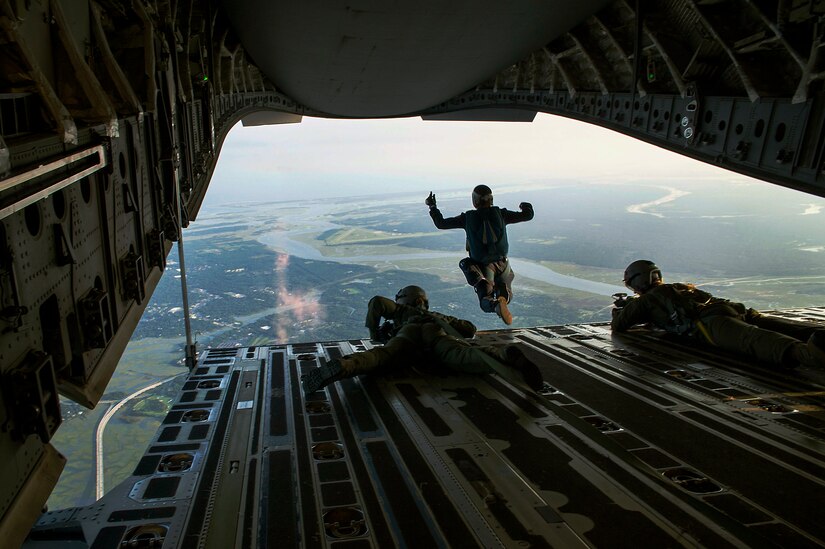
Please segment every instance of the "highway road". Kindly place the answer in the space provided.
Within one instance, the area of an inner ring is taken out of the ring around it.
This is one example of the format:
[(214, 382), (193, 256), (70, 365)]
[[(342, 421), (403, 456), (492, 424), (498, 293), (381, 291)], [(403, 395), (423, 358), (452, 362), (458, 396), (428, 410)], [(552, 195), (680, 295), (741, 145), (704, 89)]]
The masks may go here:
[(110, 419), (125, 405), (130, 401), (138, 397), (144, 393), (172, 380), (181, 375), (188, 375), (188, 371), (151, 384), (136, 391), (114, 404), (111, 404), (99, 422), (97, 427), (95, 436), (96, 490), (96, 500), (100, 499), (104, 494), (104, 475), (103, 452), (103, 434), (106, 426)]

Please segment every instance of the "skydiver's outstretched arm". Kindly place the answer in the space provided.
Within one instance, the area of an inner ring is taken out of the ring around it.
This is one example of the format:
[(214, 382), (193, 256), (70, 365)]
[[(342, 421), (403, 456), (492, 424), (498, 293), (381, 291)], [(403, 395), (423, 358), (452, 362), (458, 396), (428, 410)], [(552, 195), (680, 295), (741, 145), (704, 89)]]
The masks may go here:
[(510, 224), (528, 221), (533, 219), (534, 215), (534, 211), (532, 205), (527, 202), (523, 202), (519, 204), (520, 211), (516, 212), (505, 209), (501, 210), (504, 218), (505, 224)]
[(431, 208), (429, 213), (435, 225), (439, 229), (463, 229), (465, 226), (464, 213), (454, 217), (444, 218), (438, 208)]
[(445, 229), (464, 228), (465, 226), (464, 214), (463, 213), (458, 216), (448, 218), (444, 218), (439, 209), (437, 208), (435, 195), (431, 192), (425, 202), (430, 208), (429, 213), (435, 225), (438, 229)]
[(440, 211), (436, 208), (432, 208), (430, 211), (430, 215), (435, 225), (439, 229), (463, 229), (465, 225), (464, 217), (463, 213), (458, 216), (446, 218), (443, 217)]

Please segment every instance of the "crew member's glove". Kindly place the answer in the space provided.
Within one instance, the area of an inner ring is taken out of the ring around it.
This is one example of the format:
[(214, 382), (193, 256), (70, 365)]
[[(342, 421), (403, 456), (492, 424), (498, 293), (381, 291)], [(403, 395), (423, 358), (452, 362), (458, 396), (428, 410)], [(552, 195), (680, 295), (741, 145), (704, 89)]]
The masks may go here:
[(629, 299), (627, 293), (616, 293), (611, 296), (615, 299), (613, 304), (616, 309), (622, 308), (627, 304)]
[(425, 204), (431, 208), (431, 209), (436, 207), (436, 198), (433, 192), (431, 191), (429, 195), (425, 200)]
[(372, 338), (381, 343), (386, 343), (390, 340), (393, 335), (394, 328), (394, 324), (390, 321), (386, 321), (378, 328), (376, 337)]
[(522, 212), (523, 211), (527, 208), (530, 209), (532, 209), (532, 205), (530, 203), (526, 202), (523, 202), (519, 204), (519, 208)]

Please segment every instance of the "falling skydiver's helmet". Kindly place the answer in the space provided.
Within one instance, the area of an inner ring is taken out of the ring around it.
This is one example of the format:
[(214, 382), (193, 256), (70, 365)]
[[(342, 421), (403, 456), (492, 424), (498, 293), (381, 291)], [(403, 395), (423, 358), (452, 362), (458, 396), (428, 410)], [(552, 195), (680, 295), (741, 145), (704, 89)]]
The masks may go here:
[(396, 295), (395, 298), (396, 303), (421, 308), (428, 311), (429, 305), (427, 295), (424, 289), (418, 286), (410, 285), (399, 290)]
[(624, 273), (624, 282), (625, 286), (634, 291), (640, 293), (648, 290), (663, 279), (661, 271), (654, 262), (647, 260), (637, 260), (628, 265)]
[(493, 203), (493, 199), (492, 190), (486, 185), (477, 185), (474, 189), (472, 195), (472, 201), (473, 205), (476, 209), (484, 207), (490, 207)]

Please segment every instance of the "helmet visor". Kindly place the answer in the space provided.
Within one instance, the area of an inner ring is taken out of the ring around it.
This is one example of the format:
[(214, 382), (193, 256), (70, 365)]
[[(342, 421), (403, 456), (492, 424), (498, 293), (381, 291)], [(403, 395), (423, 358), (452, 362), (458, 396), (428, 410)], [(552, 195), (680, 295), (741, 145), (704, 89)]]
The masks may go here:
[(645, 291), (655, 285), (659, 284), (662, 281), (661, 270), (655, 269), (646, 273), (642, 272), (638, 272), (632, 275), (624, 281), (626, 287), (635, 292)]

